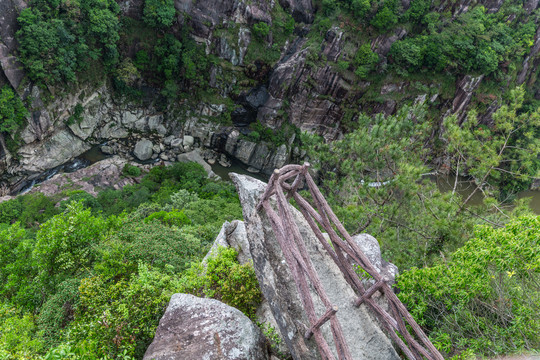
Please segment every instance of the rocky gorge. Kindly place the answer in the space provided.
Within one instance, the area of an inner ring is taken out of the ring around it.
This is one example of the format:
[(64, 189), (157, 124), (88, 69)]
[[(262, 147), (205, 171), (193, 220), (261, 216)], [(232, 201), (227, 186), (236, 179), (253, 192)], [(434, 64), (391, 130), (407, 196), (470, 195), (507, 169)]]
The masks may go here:
[[(116, 94), (110, 82), (103, 75), (88, 83), (80, 82), (68, 90), (40, 87), (29, 80), (22, 65), (17, 59), (17, 15), (29, 4), (23, 0), (4, 0), (0, 6), (0, 84), (12, 87), (25, 102), (30, 112), (24, 128), (17, 136), (18, 146), (8, 146), (15, 140), (5, 138), (16, 135), (4, 133), (0, 135), (0, 180), (4, 194), (17, 192), (24, 182), (79, 155), (94, 145), (106, 142), (105, 152), (144, 161), (158, 158), (167, 161), (196, 147), (212, 150), (216, 154), (203, 152), (210, 161), (220, 161), (226, 165), (232, 157), (256, 171), (267, 173), (292, 160), (299, 161), (304, 154), (299, 148), (299, 132), (305, 131), (322, 136), (328, 141), (338, 139), (354, 122), (358, 112), (393, 114), (400, 105), (412, 102), (425, 102), (430, 109), (441, 115), (457, 114), (462, 118), (471, 107), (485, 109), (481, 114), (484, 123), (489, 123), (490, 115), (501, 105), (495, 89), (482, 88), (484, 75), (461, 74), (449, 81), (436, 78), (413, 82), (409, 80), (394, 80), (392, 76), (377, 77), (376, 81), (358, 78), (350, 69), (340, 69), (338, 63), (351, 62), (360, 43), (357, 35), (345, 24), (333, 26), (321, 33), (314, 21), (319, 6), (309, 1), (282, 1), (277, 4), (258, 1), (251, 3), (240, 1), (176, 1), (174, 5), (178, 15), (173, 29), (189, 28), (189, 35), (209, 54), (217, 57), (218, 61), (211, 66), (207, 86), (216, 96), (191, 102), (189, 98), (160, 106), (160, 91), (144, 80), (138, 80), (146, 90), (142, 104)], [(267, 36), (263, 41), (263, 47), (255, 47), (257, 40), (252, 33), (252, 24), (265, 23), (273, 30), (278, 22), (278, 10), (292, 15), (296, 24), (293, 34), (286, 38)], [(368, 38), (371, 50), (378, 55), (380, 72), (386, 66), (391, 45), (407, 36), (409, 30), (399, 27), (393, 31)], [(525, 54), (515, 83), (534, 87), (537, 65), (536, 57), (540, 42), (537, 31), (529, 52)], [(137, 21), (142, 18), (143, 1), (120, 1), (121, 16)], [(266, 139), (250, 125), (255, 122), (280, 133), (285, 125), (298, 129), (277, 140)], [(452, 5), (442, 2), (435, 11), (449, 10), (456, 16), (467, 11), (469, 5), (460, 3)], [(141, 39), (125, 44), (125, 54), (132, 56), (141, 46)], [(538, 3), (530, 0), (524, 7), (527, 17), (534, 12)], [(485, 6), (491, 14), (500, 10), (501, 3), (486, 2)], [(402, 12), (407, 10), (410, 2), (402, 2)], [(255, 131), (257, 135), (247, 136)]]

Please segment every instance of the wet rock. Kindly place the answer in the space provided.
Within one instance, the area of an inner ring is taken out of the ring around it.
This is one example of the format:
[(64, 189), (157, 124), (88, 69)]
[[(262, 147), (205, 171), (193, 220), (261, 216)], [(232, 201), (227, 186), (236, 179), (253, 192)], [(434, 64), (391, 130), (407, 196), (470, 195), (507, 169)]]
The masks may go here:
[(243, 314), (238, 310), (213, 299), (200, 298), (187, 294), (174, 294), (171, 298), (170, 302), (164, 315), (161, 319), (153, 341), (147, 350), (143, 358), (145, 360), (170, 360), (203, 359), (256, 360), (267, 360), (269, 357), (262, 334), (259, 329)]
[(144, 161), (145, 161), (151, 158), (153, 153), (153, 145), (151, 141), (147, 139), (142, 139), (136, 143), (133, 153), (139, 160)]
[[(284, 256), (276, 240), (268, 219), (264, 212), (259, 212), (254, 209), (266, 187), (265, 183), (244, 175), (230, 174), (238, 191), (243, 210), (251, 254), (254, 262), (254, 268), (264, 296), (268, 302), (277, 324), (291, 354), (294, 359), (318, 359), (319, 355), (314, 340), (305, 341), (304, 334), (309, 325), (295, 284), (288, 268), (284, 263)], [(364, 305), (356, 309), (352, 304), (355, 294), (331, 258), (325, 252), (301, 214), (291, 206), (291, 210), (299, 227), (312, 262), (332, 303), (338, 307), (337, 317), (341, 324), (347, 344), (350, 348), (353, 359), (369, 359), (376, 360), (387, 359), (398, 360), (399, 358), (390, 341), (368, 313)], [(322, 327), (322, 333), (329, 344), (333, 344), (333, 338), (329, 327)], [(320, 315), (325, 311), (324, 307), (313, 293), (316, 313)]]
[(74, 135), (69, 130), (65, 129), (57, 132), (41, 142), (37, 142), (26, 145), (20, 148), (18, 152), (20, 158), (20, 165), (26, 172), (33, 173), (40, 173), (44, 171), (55, 167), (62, 164), (76, 156), (90, 149), (90, 146)]
[(223, 154), (222, 153), (219, 160), (219, 164), (222, 166), (227, 168), (232, 166), (232, 164), (230, 160)]
[(113, 148), (113, 147), (105, 145), (101, 147), (101, 151), (105, 154), (107, 154), (111, 155), (115, 153), (114, 149)]

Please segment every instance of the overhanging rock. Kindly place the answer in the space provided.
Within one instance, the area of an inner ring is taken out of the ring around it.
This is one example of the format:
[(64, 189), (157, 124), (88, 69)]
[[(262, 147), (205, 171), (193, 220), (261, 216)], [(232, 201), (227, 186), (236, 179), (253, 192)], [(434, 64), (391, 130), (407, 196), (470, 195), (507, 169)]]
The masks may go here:
[[(245, 220), (250, 248), (256, 274), (263, 294), (268, 302), (285, 341), (294, 359), (320, 359), (315, 341), (305, 339), (304, 335), (309, 325), (299, 294), (267, 216), (262, 212), (256, 212), (255, 208), (267, 185), (249, 176), (230, 174), (238, 190)], [(375, 360), (400, 359), (390, 341), (362, 304), (359, 308), (353, 306), (354, 293), (338, 268), (316, 238), (303, 216), (297, 210), (291, 209), (306, 245), (310, 257), (331, 302), (338, 307), (337, 315), (353, 359)], [(321, 315), (326, 311), (322, 303), (311, 288), (316, 313)], [(333, 339), (329, 324), (321, 326), (324, 338), (333, 347)]]

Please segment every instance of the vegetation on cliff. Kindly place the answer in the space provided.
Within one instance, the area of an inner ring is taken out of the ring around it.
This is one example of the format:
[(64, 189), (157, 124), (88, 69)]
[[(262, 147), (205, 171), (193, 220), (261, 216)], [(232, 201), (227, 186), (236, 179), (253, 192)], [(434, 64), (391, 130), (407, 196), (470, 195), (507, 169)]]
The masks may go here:
[(210, 259), (204, 276), (200, 276), (200, 261), (208, 250), (224, 221), (242, 218), (240, 205), (232, 183), (208, 181), (206, 172), (199, 165), (178, 163), (171, 167), (155, 167), (141, 179), (140, 184), (117, 190), (103, 190), (96, 198), (79, 190), (68, 190), (51, 198), (40, 195), (25, 195), (0, 204), (0, 359), (122, 359), (141, 358), (154, 335), (155, 329), (172, 293), (180, 291), (217, 298), (253, 316), (255, 308), (260, 300), (260, 292), (252, 267), (238, 265), (234, 250), (223, 250)]

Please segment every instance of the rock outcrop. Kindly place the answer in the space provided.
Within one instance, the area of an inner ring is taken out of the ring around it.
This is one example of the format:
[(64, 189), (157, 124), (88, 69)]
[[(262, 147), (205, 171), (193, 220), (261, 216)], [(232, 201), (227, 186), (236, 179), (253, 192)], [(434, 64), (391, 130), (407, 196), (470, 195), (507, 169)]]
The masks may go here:
[[(305, 341), (304, 334), (309, 325), (297, 290), (289, 270), (283, 261), (284, 257), (265, 214), (255, 211), (255, 207), (266, 187), (265, 183), (247, 176), (232, 174), (232, 178), (237, 187), (243, 209), (250, 249), (256, 274), (262, 290), (263, 295), (268, 302), (274, 317), (291, 354), (294, 359), (315, 359), (319, 357), (316, 345), (313, 339)], [(337, 315), (354, 359), (400, 359), (390, 341), (371, 317), (363, 305), (359, 308), (353, 307), (352, 300), (355, 295), (340, 271), (330, 257), (324, 250), (300, 213), (291, 207), (312, 261), (319, 274), (322, 283), (332, 303), (339, 308)], [(324, 338), (333, 345), (333, 339), (330, 329), (327, 324), (321, 328)], [(312, 294), (317, 314), (322, 315), (325, 310), (319, 299)]]
[(200, 298), (187, 294), (174, 294), (171, 299), (166, 311), (159, 324), (153, 341), (147, 350), (143, 358), (145, 360), (176, 360), (201, 359), (254, 360), (268, 360), (269, 356), (262, 332), (247, 317), (238, 310), (213, 299)]

